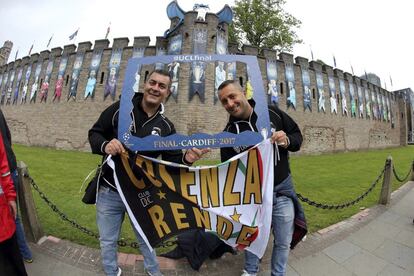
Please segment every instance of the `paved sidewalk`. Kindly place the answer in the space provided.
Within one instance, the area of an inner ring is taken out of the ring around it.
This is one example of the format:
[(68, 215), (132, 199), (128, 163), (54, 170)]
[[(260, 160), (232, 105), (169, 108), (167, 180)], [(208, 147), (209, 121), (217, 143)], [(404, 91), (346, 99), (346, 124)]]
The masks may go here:
[[(305, 241), (300, 243), (295, 250), (291, 251), (287, 276), (340, 275), (359, 275), (363, 276), (372, 275), (414, 275), (414, 182), (409, 182), (392, 194), (392, 203), (388, 206), (377, 206), (362, 211), (351, 218), (309, 235)], [(29, 275), (38, 276), (95, 275), (104, 275), (101, 267), (99, 250), (89, 248), (52, 237), (46, 237), (37, 244), (31, 245), (34, 255), (34, 263), (25, 265)], [(165, 275), (210, 275), (225, 276), (240, 275), (243, 264), (243, 254), (235, 256), (228, 254), (216, 261), (207, 261), (198, 272), (192, 270), (185, 260), (174, 261), (166, 258), (159, 258), (161, 269)], [(124, 271), (123, 275), (145, 275), (142, 262), (142, 256), (120, 253), (119, 262)], [(271, 243), (262, 261), (260, 275), (270, 275), (270, 255)]]

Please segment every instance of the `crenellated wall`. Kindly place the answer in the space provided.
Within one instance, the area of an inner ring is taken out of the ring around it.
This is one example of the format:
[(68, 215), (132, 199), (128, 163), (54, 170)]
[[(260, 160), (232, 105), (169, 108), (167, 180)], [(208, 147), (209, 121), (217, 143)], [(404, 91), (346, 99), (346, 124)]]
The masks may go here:
[[(87, 138), (87, 131), (97, 119), (102, 111), (114, 101), (109, 97), (104, 100), (104, 91), (109, 72), (109, 66), (112, 50), (116, 48), (123, 48), (119, 74), (116, 84), (115, 101), (119, 98), (124, 79), (126, 66), (135, 48), (145, 48), (144, 56), (154, 56), (160, 48), (167, 49), (170, 38), (177, 34), (182, 34), (182, 54), (193, 54), (193, 33), (195, 29), (207, 29), (207, 54), (215, 54), (218, 33), (227, 35), (227, 23), (220, 23), (216, 14), (208, 13), (205, 21), (196, 21), (197, 12), (186, 12), (183, 23), (166, 38), (158, 36), (154, 46), (150, 45), (150, 37), (135, 37), (131, 46), (127, 37), (113, 39), (112, 48), (108, 48), (110, 40), (97, 40), (93, 43), (83, 42), (77, 45), (66, 45), (63, 49), (59, 47), (33, 54), (0, 67), (0, 76), (4, 76), (14, 70), (15, 75), (11, 90), (13, 94), (16, 89), (18, 70), (23, 68), (19, 91), (19, 97), (16, 104), (7, 104), (7, 91), (11, 84), (0, 82), (0, 91), (3, 101), (2, 109), (7, 119), (12, 132), (14, 143), (86, 151), (90, 150)], [(252, 55), (257, 56), (261, 71), (263, 85), (267, 88), (266, 60), (277, 60), (277, 82), (279, 90), (279, 107), (297, 121), (304, 135), (304, 142), (301, 153), (317, 153), (387, 147), (404, 145), (408, 142), (402, 138), (406, 131), (405, 114), (407, 110), (404, 99), (377, 86), (347, 72), (300, 57), (294, 58), (292, 54), (282, 53), (266, 49), (260, 51), (255, 47), (244, 44), (241, 50), (235, 44), (228, 44), (228, 54)], [(171, 97), (166, 103), (166, 115), (174, 122), (178, 133), (213, 132), (220, 132), (224, 127), (227, 115), (220, 103), (214, 104), (214, 84), (215, 74), (214, 65), (206, 66), (205, 83), (206, 99), (204, 104), (197, 95), (189, 101), (189, 89), (190, 63), (180, 65), (178, 97), (176, 101)], [(347, 115), (343, 115), (340, 110), (341, 97), (339, 87), (339, 80), (345, 81), (345, 96), (350, 109), (350, 85), (354, 86), (354, 91), (360, 86), (382, 94), (391, 100), (392, 120), (375, 120), (371, 118)], [(23, 80), (28, 67), (32, 65), (32, 72), (28, 85), (28, 95), (35, 81), (35, 69), (38, 62), (42, 62), (42, 68), (38, 81), (39, 90), (44, 80), (49, 60), (53, 60), (53, 68), (46, 102), (40, 103), (38, 90), (36, 102), (21, 103)], [(96, 76), (95, 97), (83, 100), (93, 53), (98, 50), (103, 50), (102, 58)], [(297, 105), (295, 109), (287, 107), (287, 95), (285, 69), (286, 64), (293, 64)], [(85, 53), (79, 76), (76, 99), (67, 100), (76, 56), (81, 52)], [(67, 68), (65, 72), (61, 99), (53, 101), (53, 96), (58, 74), (60, 62), (63, 56), (68, 56)], [(311, 102), (311, 110), (305, 110), (302, 77), (302, 70), (308, 70), (310, 78)], [(318, 92), (316, 80), (316, 73), (322, 74), (326, 103), (326, 111), (318, 112)], [(333, 76), (335, 82), (338, 113), (331, 113), (330, 109), (328, 76)], [(237, 66), (237, 79), (246, 81), (245, 67)], [(142, 89), (145, 74), (154, 68), (151, 66), (144, 66), (141, 71), (140, 88)], [(178, 22), (175, 18), (171, 23), (170, 30), (174, 28)]]

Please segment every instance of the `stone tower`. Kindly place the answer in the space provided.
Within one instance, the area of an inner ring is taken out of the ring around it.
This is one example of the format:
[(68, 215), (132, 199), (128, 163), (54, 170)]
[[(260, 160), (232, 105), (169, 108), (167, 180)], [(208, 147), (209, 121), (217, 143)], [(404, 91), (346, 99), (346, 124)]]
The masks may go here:
[(7, 64), (10, 55), (11, 49), (12, 51), (13, 43), (10, 41), (5, 41), (3, 47), (0, 48), (0, 66)]

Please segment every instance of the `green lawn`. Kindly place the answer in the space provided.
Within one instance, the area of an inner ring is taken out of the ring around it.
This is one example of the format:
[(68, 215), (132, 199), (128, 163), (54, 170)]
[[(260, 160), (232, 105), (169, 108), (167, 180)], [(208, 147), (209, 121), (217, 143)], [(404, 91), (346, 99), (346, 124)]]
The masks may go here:
[[(404, 177), (408, 171), (414, 158), (414, 146), (381, 150), (330, 154), (314, 156), (295, 156), (291, 158), (291, 168), (297, 192), (317, 202), (335, 205), (352, 200), (367, 190), (381, 172), (388, 154), (393, 157), (394, 164), (400, 177)], [(89, 172), (100, 163), (100, 157), (89, 153), (55, 150), (44, 148), (13, 145), (18, 160), (24, 161), (29, 168), (29, 173), (39, 187), (58, 208), (70, 218), (93, 231), (97, 232), (95, 220), (95, 206), (82, 204), (81, 199), (83, 192), (79, 193), (82, 182)], [(37, 210), (45, 233), (82, 244), (98, 248), (98, 241), (90, 237), (63, 221), (55, 214), (51, 210), (39, 196), (34, 192)], [(355, 206), (340, 210), (324, 210), (303, 204), (311, 232), (328, 226), (351, 216), (356, 213), (363, 207), (369, 207), (377, 203), (381, 186), (382, 179), (374, 190), (363, 200)], [(133, 240), (133, 235), (129, 223), (125, 223), (122, 236), (129, 240)], [(393, 176), (393, 189), (397, 189), (400, 185)], [(127, 247), (121, 251), (130, 252), (135, 251)]]

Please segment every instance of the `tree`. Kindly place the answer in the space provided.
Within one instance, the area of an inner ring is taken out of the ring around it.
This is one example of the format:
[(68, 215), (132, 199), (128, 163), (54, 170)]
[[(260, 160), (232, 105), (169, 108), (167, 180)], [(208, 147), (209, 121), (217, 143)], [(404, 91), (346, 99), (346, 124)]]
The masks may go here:
[(285, 3), (285, 0), (236, 0), (235, 4), (232, 8), (234, 13), (234, 17), (233, 22), (230, 26), (229, 31), (229, 42), (238, 43), (247, 43), (260, 48), (264, 48), (275, 49), (281, 51), (291, 51), (294, 44), (303, 42), (296, 35), (295, 29), (300, 27), (301, 22), (293, 16), (284, 11), (282, 7)]

